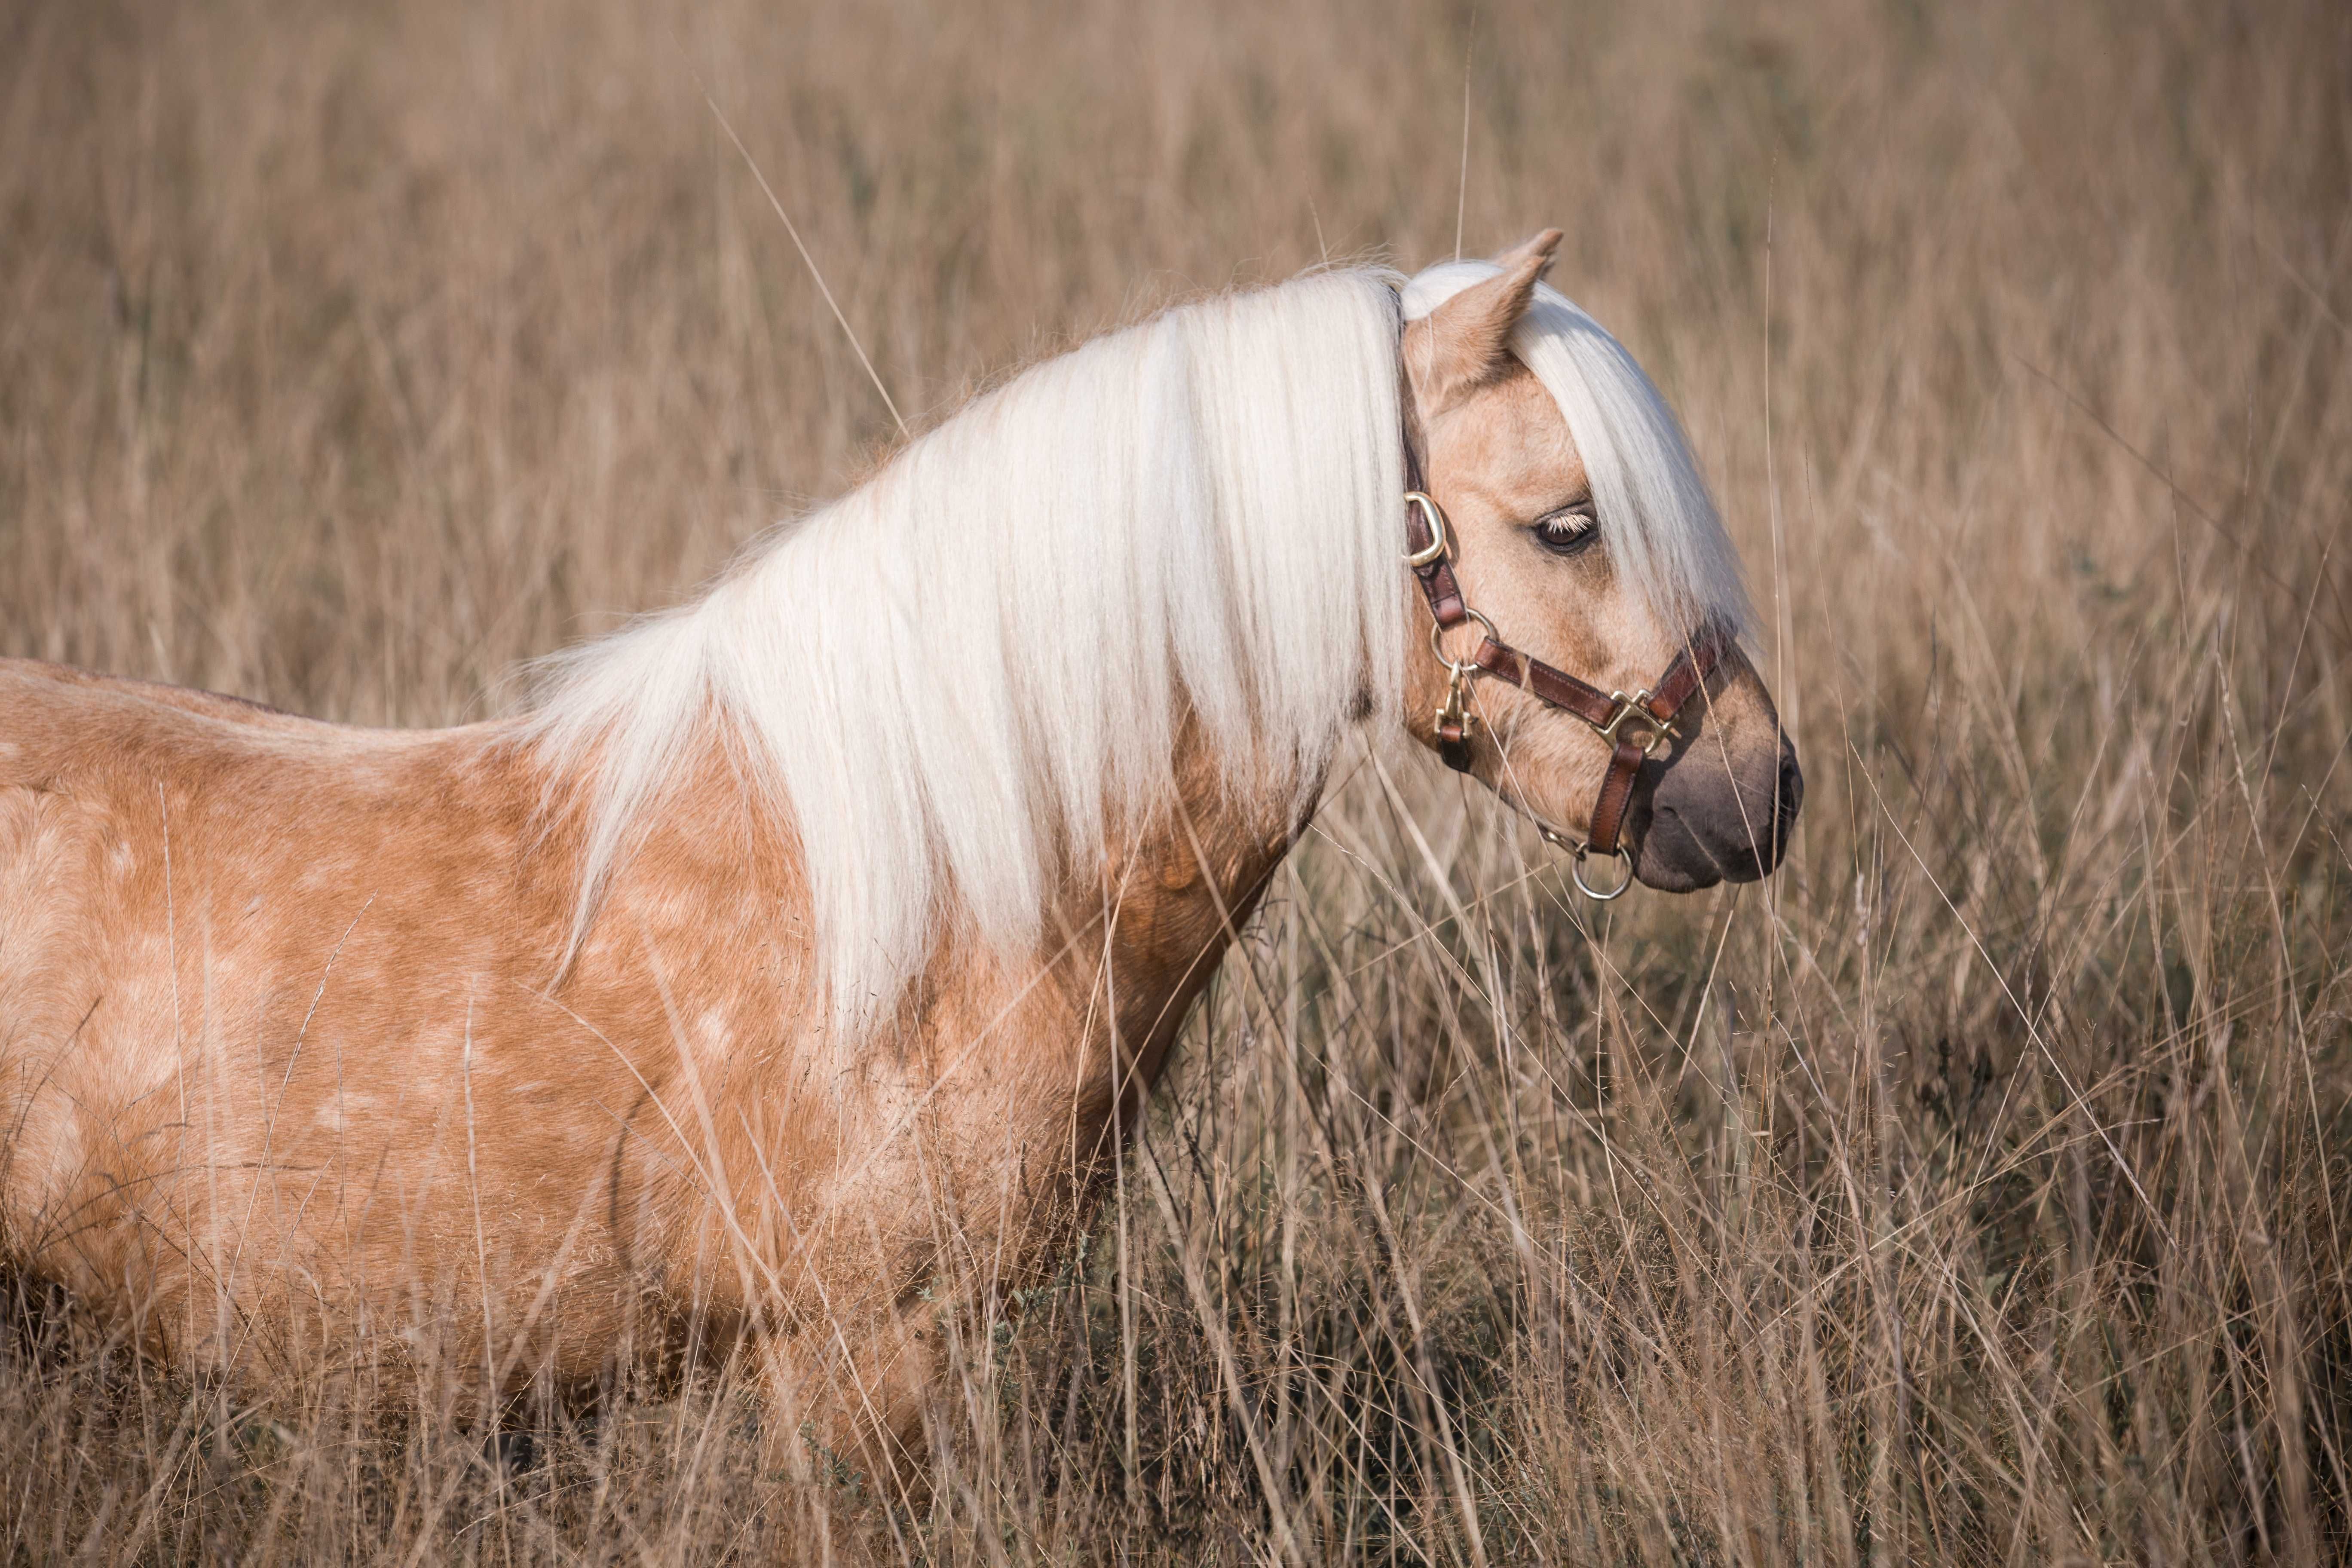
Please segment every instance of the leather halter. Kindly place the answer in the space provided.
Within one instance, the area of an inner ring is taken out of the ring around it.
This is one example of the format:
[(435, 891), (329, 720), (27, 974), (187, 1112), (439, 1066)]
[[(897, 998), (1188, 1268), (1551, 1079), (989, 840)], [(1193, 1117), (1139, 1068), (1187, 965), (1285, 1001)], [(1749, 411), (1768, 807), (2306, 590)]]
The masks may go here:
[[(1409, 437), (1404, 442), (1407, 487), (1404, 496), (1407, 559), (1432, 612), (1431, 650), (1450, 673), (1447, 693), (1433, 720), (1440, 755), (1450, 768), (1467, 773), (1475, 721), (1467, 707), (1472, 683), (1481, 674), (1501, 679), (1591, 726), (1613, 749), (1584, 845), (1570, 847), (1547, 827), (1544, 837), (1575, 851), (1574, 880), (1588, 895), (1603, 900), (1620, 896), (1631, 883), (1630, 860), (1619, 836), (1642, 763), (1670, 745), (1676, 733), (1672, 721), (1714, 671), (1722, 654), (1720, 634), (1709, 623), (1678, 654), (1653, 687), (1629, 695), (1601, 690), (1505, 643), (1488, 618), (1467, 605), (1453, 567), (1451, 540), (1444, 510), (1423, 487), (1418, 458)], [(1591, 853), (1627, 860), (1627, 878), (1605, 893), (1589, 886), (1580, 873), (1583, 861)], [(1486, 635), (1467, 662), (1455, 662), (1444, 650), (1445, 633), (1473, 621)]]

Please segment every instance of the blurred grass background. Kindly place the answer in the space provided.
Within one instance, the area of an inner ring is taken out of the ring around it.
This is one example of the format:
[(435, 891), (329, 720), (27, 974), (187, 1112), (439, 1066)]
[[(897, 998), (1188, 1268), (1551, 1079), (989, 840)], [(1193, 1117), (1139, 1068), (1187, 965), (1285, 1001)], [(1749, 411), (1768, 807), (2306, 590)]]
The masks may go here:
[[(785, 201), (898, 401), (919, 428), (986, 379), (1171, 300), (1339, 258), (1437, 259), (1482, 251), (1562, 225), (1557, 282), (1624, 337), (1680, 408), (1746, 554), (1764, 616), (1757, 651), (1806, 759), (1809, 803), (1788, 868), (1763, 888), (1582, 906), (1487, 799), (1369, 757), (1350, 771), (1192, 1027), (1144, 1141), (1069, 1268), (966, 1336), (927, 1509), (849, 1508), (883, 1560), (1495, 1563), (2325, 1562), (2352, 1543), (2352, 14), (2336, 5), (1775, 0), (1751, 5), (992, 5), (18, 3), (0, 7), (0, 650), (219, 689), (340, 721), (443, 724), (495, 710), (514, 663), (689, 593), (761, 526), (847, 486), (889, 449), (894, 427), (696, 83), (706, 81)], [(498, 1465), (446, 1390), (212, 1389), (138, 1360), (23, 1282), (0, 1372), (0, 1536), (17, 1561), (712, 1562), (790, 1548), (740, 1379), (629, 1380), (593, 1408), (536, 1417), (530, 1465)]]

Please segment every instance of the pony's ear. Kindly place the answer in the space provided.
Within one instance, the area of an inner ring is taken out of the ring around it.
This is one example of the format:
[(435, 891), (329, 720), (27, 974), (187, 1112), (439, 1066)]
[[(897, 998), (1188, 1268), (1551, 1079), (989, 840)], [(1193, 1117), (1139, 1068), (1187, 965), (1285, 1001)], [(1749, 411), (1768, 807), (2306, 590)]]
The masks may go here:
[(1490, 259), (1507, 273), (1530, 261), (1534, 261), (1538, 279), (1550, 266), (1563, 233), (1556, 228), (1548, 228), (1514, 246), (1497, 253)]
[(1511, 363), (1507, 344), (1509, 332), (1529, 304), (1535, 285), (1550, 264), (1563, 234), (1557, 228), (1544, 230), (1494, 258), (1503, 270), (1496, 276), (1462, 290), (1409, 329), (1404, 342), (1407, 370), (1422, 413), (1432, 415), (1507, 371)]

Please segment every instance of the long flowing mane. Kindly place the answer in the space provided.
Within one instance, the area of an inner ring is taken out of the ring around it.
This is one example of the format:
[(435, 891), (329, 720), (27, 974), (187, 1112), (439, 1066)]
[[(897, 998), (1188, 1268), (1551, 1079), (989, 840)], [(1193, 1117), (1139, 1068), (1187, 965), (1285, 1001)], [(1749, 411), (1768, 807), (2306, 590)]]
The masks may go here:
[[(1465, 263), (1407, 282), (1381, 269), (1334, 270), (1170, 310), (1029, 370), (910, 444), (867, 483), (756, 545), (709, 595), (555, 658), (526, 730), (554, 773), (593, 792), (576, 944), (640, 821), (688, 756), (720, 739), (797, 833), (811, 883), (817, 948), (836, 1031), (856, 1033), (893, 1006), (950, 921), (1009, 954), (1034, 948), (1046, 902), (1067, 868), (1094, 862), (1111, 822), (1147, 822), (1171, 795), (1173, 739), (1188, 710), (1234, 789), (1298, 795), (1314, 788), (1353, 721), (1397, 717), (1407, 640), (1400, 548), (1399, 300), (1416, 315), (1483, 273)], [(1621, 567), (1664, 614), (1741, 614), (1737, 565), (1672, 418), (1629, 354), (1549, 289), (1542, 327), (1513, 342), (1559, 401), (1627, 553)]]

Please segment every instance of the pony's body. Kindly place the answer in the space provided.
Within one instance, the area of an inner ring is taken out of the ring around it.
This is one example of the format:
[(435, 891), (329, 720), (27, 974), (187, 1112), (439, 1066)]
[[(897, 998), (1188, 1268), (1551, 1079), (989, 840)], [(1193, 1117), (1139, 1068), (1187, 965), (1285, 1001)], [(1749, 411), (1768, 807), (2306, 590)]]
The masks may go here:
[[(180, 1357), (237, 1367), (333, 1361), (355, 1344), (407, 1345), (488, 1386), (590, 1376), (629, 1350), (753, 1344), (787, 1418), (910, 1436), (944, 1321), (925, 1287), (950, 1268), (993, 1289), (1018, 1278), (1071, 1223), (1195, 996), (1312, 810), (1338, 748), (1368, 721), (1419, 736), (1442, 689), (1399, 557), (1399, 484), (1409, 431), (1453, 520), (1464, 584), (1486, 610), (1596, 681), (1632, 690), (1704, 624), (1737, 627), (1738, 573), (1669, 414), (1615, 341), (1536, 283), (1557, 237), (1406, 289), (1403, 340), (1391, 275), (1339, 272), (1177, 310), (1039, 367), (917, 441), (867, 485), (759, 551), (703, 599), (561, 660), (532, 709), (501, 721), (430, 733), (340, 729), (217, 696), (0, 662), (0, 1247)], [(1636, 870), (1671, 888), (1769, 871), (1793, 812), (1793, 763), (1754, 672), (1732, 654), (1671, 752), (1643, 765), (1628, 830)], [(1492, 684), (1459, 762), (1543, 823), (1574, 826), (1610, 753), (1520, 691)], [(1605, 553), (1529, 533), (1599, 508), (1612, 520)]]
[(927, 1326), (893, 1321), (950, 1248), (1015, 1278), (1072, 1212), (1076, 1184), (1102, 1152), (1117, 1094), (1116, 1039), (1147, 1085), (1177, 1024), (1290, 838), (1279, 814), (1251, 823), (1212, 798), (1189, 807), (1211, 864), (1164, 837), (1104, 869), (1121, 893), (1116, 931), (1100, 940), (1103, 885), (1056, 900), (1055, 955), (1024, 965), (950, 939), (866, 1051), (838, 1049), (809, 954), (807, 881), (791, 836), (747, 806), (722, 756), (704, 758), (607, 888), (595, 928), (560, 978), (551, 972), (575, 914), (583, 832), (542, 816), (548, 773), (511, 724), (414, 732), (336, 728), (219, 697), (1, 661), (0, 1005), (8, 1018), (5, 1214), (11, 1250), (92, 1304), (132, 1310), (151, 1343), (195, 1361), (289, 1365), (350, 1345), (359, 1322), (400, 1343), (425, 1333), (458, 1377), (592, 1376), (625, 1343), (663, 1348), (690, 1321), (770, 1330), (768, 1353), (824, 1363), (853, 1338), (869, 1385), (852, 1405), (885, 1396), (888, 1367)]

